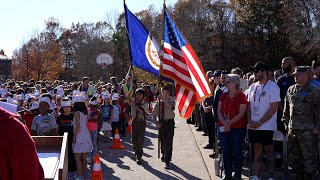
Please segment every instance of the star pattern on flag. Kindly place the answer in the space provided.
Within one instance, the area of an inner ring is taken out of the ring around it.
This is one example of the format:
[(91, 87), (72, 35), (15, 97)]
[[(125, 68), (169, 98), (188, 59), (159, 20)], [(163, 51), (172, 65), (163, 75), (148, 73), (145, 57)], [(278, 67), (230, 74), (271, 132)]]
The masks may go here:
[(167, 17), (167, 22), (168, 32), (169, 40), (171, 45), (178, 49), (180, 49), (179, 46), (179, 44), (176, 36), (174, 32), (172, 31), (174, 31), (172, 27), (172, 25)]

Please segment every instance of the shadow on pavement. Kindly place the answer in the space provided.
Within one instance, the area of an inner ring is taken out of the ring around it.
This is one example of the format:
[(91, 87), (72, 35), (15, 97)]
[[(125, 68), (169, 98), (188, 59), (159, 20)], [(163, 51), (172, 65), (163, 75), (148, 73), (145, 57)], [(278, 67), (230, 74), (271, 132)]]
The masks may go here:
[(148, 164), (148, 162), (144, 161), (143, 160), (142, 165), (148, 172), (149, 172), (156, 176), (160, 179), (176, 179), (180, 180), (182, 178), (171, 176), (169, 175), (161, 172), (155, 169)]
[(197, 180), (201, 180), (201, 179), (194, 176), (188, 173), (180, 168), (174, 164), (172, 162), (172, 168), (173, 169), (166, 171), (170, 173), (170, 171), (173, 171), (181, 175), (187, 179)]
[(125, 147), (125, 149), (111, 149), (110, 146), (112, 146), (113, 142), (111, 141), (107, 143), (101, 142), (99, 142), (99, 146), (101, 157), (106, 158), (104, 159), (108, 162), (106, 163), (111, 163), (115, 164), (120, 168), (124, 170), (130, 170), (130, 167), (126, 165), (124, 165), (124, 161), (120, 160), (125, 157), (129, 157), (130, 159), (134, 160), (134, 153), (132, 150), (132, 145), (127, 142), (130, 141), (131, 141), (129, 136), (125, 136), (127, 137), (122, 137), (121, 145)]
[(115, 180), (120, 180), (120, 178), (112, 175), (116, 172), (111, 168), (109, 168), (106, 164), (102, 163), (101, 162), (102, 171), (104, 175), (107, 174), (108, 176), (108, 178), (107, 177), (103, 177), (103, 179), (107, 179), (106, 178), (108, 179)]
[(146, 137), (153, 138), (158, 138), (158, 134), (153, 133), (146, 131), (145, 134)]

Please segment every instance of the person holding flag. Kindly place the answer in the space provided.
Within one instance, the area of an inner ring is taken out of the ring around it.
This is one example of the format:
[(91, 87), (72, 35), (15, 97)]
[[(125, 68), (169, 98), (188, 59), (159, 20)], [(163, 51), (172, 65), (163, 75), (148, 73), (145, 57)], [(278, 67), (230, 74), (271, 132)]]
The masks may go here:
[[(196, 54), (189, 43), (187, 41), (182, 35), (167, 11), (164, 2), (164, 33), (163, 56), (159, 57), (160, 48), (155, 40), (151, 35), (144, 25), (140, 22), (138, 18), (129, 11), (124, 0), (124, 6), (126, 19), (126, 23), (129, 47), (131, 61), (131, 65), (135, 66), (139, 68), (155, 75), (161, 79), (164, 79), (174, 81), (177, 99), (178, 111), (181, 117), (188, 119), (192, 114), (195, 105), (197, 101), (201, 101), (210, 96), (211, 96), (211, 90), (208, 79)], [(133, 119), (137, 113), (134, 106), (131, 111)], [(134, 120), (132, 125), (133, 131), (132, 133), (134, 138)], [(138, 164), (141, 164), (140, 159), (140, 154), (138, 157)], [(144, 112), (141, 107), (139, 113)], [(131, 103), (132, 105), (136, 105), (136, 103)], [(139, 145), (139, 154), (141, 149)]]
[(165, 168), (166, 169), (170, 169), (170, 163), (172, 156), (172, 148), (174, 132), (175, 124), (174, 118), (175, 116), (174, 110), (175, 110), (175, 101), (169, 98), (170, 94), (170, 86), (164, 86), (161, 90), (161, 100), (157, 101), (152, 112), (153, 119), (155, 123), (159, 130), (160, 141), (161, 145), (161, 151), (162, 155), (161, 160), (166, 163)]
[[(160, 48), (156, 41), (151, 35), (145, 26), (141, 22), (127, 7), (124, 0), (124, 5), (126, 20), (126, 24), (128, 39), (129, 48), (131, 63), (131, 71), (133, 65), (141, 69), (153, 74), (158, 77), (160, 76), (160, 58), (158, 53), (160, 50)], [(133, 81), (133, 89), (127, 94), (127, 99), (131, 108), (132, 124), (132, 142), (135, 153), (137, 160), (137, 164), (140, 165), (143, 163), (141, 162), (143, 151), (144, 141), (146, 125), (146, 119), (149, 112), (148, 108), (148, 104), (143, 101), (145, 97), (145, 91), (142, 89), (137, 89), (136, 79), (132, 75)]]

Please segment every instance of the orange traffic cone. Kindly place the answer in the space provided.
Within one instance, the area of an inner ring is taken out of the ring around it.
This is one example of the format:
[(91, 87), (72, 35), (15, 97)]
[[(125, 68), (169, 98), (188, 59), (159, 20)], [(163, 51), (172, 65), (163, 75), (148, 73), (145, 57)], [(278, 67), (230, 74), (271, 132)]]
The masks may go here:
[(113, 144), (110, 148), (113, 149), (124, 149), (124, 146), (121, 145), (119, 133), (118, 128), (115, 130), (115, 132)]
[(126, 133), (129, 134), (131, 133), (132, 129), (132, 117), (130, 117), (128, 123), (128, 125)]
[(95, 157), (93, 168), (91, 178), (91, 180), (102, 180), (103, 178), (102, 179), (102, 174), (101, 163), (99, 155), (97, 154)]

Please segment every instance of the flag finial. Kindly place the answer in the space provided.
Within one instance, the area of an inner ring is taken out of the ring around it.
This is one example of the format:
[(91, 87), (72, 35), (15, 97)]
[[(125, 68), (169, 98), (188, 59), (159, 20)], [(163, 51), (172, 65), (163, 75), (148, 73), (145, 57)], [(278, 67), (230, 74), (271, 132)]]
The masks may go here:
[(166, 0), (163, 0), (163, 3), (165, 7), (166, 5)]

